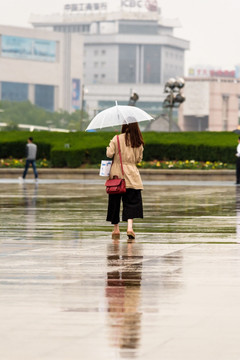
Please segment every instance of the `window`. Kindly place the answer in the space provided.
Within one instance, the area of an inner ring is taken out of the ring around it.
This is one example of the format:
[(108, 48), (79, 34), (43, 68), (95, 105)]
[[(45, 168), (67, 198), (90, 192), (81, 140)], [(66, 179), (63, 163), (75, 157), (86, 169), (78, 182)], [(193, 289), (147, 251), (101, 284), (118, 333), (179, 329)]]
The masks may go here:
[(101, 55), (105, 55), (106, 54), (106, 50), (103, 49), (101, 53), (103, 54)]
[(15, 101), (27, 101), (28, 99), (28, 84), (24, 83), (6, 82), (2, 82), (2, 94), (1, 98), (2, 100)]
[(102, 74), (101, 77), (103, 79), (107, 76), (104, 74)]
[(54, 86), (44, 85), (35, 85), (35, 105), (36, 105), (45, 109), (49, 111), (54, 111)]
[(154, 45), (144, 45), (144, 83), (160, 83), (160, 46)]
[(132, 45), (119, 45), (119, 82), (122, 83), (135, 83), (136, 81), (136, 46)]

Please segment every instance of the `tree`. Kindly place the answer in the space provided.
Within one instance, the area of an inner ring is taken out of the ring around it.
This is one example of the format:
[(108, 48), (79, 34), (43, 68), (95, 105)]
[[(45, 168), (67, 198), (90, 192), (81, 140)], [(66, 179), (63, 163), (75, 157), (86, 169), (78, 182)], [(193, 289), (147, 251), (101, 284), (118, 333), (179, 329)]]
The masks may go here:
[[(50, 112), (43, 109), (34, 105), (28, 101), (26, 102), (20, 102), (0, 101), (0, 108), (4, 111), (0, 113), (0, 122), (5, 122), (12, 125), (25, 124), (43, 126), (49, 127), (63, 128), (73, 130), (80, 130), (81, 111), (77, 110), (71, 114), (64, 110), (60, 110), (56, 112)], [(84, 112), (84, 120), (87, 121), (89, 117), (88, 118), (88, 113)]]

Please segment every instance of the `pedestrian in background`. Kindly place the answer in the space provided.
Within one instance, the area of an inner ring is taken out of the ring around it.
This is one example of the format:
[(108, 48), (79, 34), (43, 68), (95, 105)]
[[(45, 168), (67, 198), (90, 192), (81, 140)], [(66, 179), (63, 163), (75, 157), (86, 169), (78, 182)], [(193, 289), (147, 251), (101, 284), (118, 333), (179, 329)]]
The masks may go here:
[(37, 145), (33, 143), (33, 139), (34, 138), (30, 137), (28, 138), (28, 142), (26, 146), (26, 162), (25, 167), (22, 178), (18, 178), (23, 181), (25, 178), (27, 174), (30, 165), (31, 163), (34, 173), (35, 179), (37, 182), (38, 178), (38, 173), (36, 167), (36, 161), (37, 149)]
[(238, 139), (238, 143), (236, 157), (237, 157), (236, 164), (236, 184), (240, 184), (240, 136)]
[[(135, 234), (133, 230), (133, 218), (143, 218), (143, 210), (141, 193), (143, 186), (139, 171), (136, 165), (138, 163), (142, 160), (143, 154), (143, 146), (144, 144), (141, 132), (137, 122), (130, 123), (132, 119), (128, 119), (129, 125), (122, 125), (122, 130), (119, 136), (119, 140), (122, 159), (124, 173), (124, 177), (126, 184), (126, 193), (122, 194), (109, 194), (108, 205), (107, 218), (106, 220), (111, 222), (114, 226), (114, 229), (112, 233), (112, 238), (116, 239), (120, 237), (120, 231), (119, 227), (120, 217), (120, 211), (121, 199), (123, 204), (122, 221), (127, 221), (127, 235), (129, 239), (135, 239)], [(114, 158), (109, 177), (111, 179), (115, 176), (122, 177), (121, 167), (117, 141), (117, 136), (114, 136), (107, 148), (106, 154), (108, 158)]]

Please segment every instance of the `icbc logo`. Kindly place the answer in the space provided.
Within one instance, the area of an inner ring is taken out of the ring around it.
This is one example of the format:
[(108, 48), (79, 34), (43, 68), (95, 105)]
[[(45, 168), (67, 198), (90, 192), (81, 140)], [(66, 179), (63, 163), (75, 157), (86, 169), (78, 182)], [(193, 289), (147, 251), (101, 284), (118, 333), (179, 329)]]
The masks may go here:
[(157, 0), (146, 0), (146, 8), (150, 11), (157, 11), (158, 9), (158, 4)]
[(133, 9), (142, 9), (142, 10), (146, 9), (149, 11), (150, 11), (154, 12), (158, 10), (158, 1), (156, 0), (121, 0), (121, 7), (125, 7)]

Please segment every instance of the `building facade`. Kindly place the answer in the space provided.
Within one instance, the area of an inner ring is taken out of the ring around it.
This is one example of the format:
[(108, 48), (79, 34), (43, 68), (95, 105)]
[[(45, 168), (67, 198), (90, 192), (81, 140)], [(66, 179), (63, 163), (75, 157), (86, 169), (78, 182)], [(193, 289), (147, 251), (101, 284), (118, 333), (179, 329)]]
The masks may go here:
[(185, 84), (184, 93), (186, 97), (186, 101), (181, 106), (179, 112), (179, 125), (182, 131), (232, 131), (238, 127), (239, 115), (240, 83), (240, 79), (226, 78), (218, 78), (214, 77), (206, 78), (193, 77), (185, 79)]
[(0, 26), (0, 99), (12, 101), (30, 101), (34, 104), (49, 111), (54, 111), (60, 109), (66, 110), (70, 112), (77, 108), (81, 108), (80, 95), (80, 84), (82, 77), (82, 70), (83, 48), (82, 36), (78, 34), (65, 34), (35, 29), (13, 27), (7, 26)]
[[(86, 109), (92, 113), (108, 106), (109, 101), (115, 100), (122, 101), (126, 103), (132, 90), (138, 93), (141, 101), (147, 105), (144, 109), (148, 111), (155, 108), (158, 114), (161, 112), (164, 96), (163, 91), (164, 83), (171, 77), (184, 75), (184, 53), (189, 47), (189, 42), (174, 36), (174, 28), (179, 26), (179, 22), (162, 18), (157, 0), (149, 1), (121, 0), (113, 2), (109, 1), (98, 2), (90, 0), (83, 0), (78, 4), (66, 4), (62, 14), (43, 16), (32, 15), (30, 21), (35, 28), (51, 29), (55, 32), (64, 34), (75, 33), (82, 34), (84, 39), (83, 77), (82, 82), (85, 88), (83, 105), (86, 103)], [(119, 97), (113, 99), (113, 93)]]

